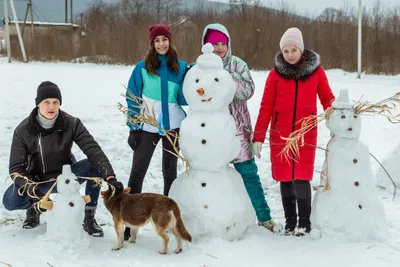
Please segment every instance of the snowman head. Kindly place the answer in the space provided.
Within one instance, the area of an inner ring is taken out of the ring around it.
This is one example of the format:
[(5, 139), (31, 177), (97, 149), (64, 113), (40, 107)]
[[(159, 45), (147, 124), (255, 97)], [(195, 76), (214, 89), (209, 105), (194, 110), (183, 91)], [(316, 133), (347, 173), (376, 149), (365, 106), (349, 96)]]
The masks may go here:
[(184, 81), (183, 90), (186, 100), (192, 111), (212, 112), (223, 109), (227, 109), (234, 97), (235, 93), (235, 84), (230, 74), (223, 67), (223, 61), (219, 56), (213, 53), (213, 47), (210, 43), (206, 43), (202, 49), (203, 54), (199, 56), (196, 62), (196, 65), (189, 70)]
[(335, 100), (332, 104), (333, 112), (330, 116), (326, 121), (326, 125), (337, 138), (358, 139), (360, 135), (361, 131), (361, 119), (359, 115), (355, 114), (353, 106), (349, 101), (348, 96), (348, 90), (341, 90), (339, 98)]
[(57, 178), (57, 192), (63, 195), (70, 195), (80, 191), (80, 185), (75, 176), (71, 171), (71, 166), (69, 165), (64, 165), (63, 167), (62, 174), (60, 174)]

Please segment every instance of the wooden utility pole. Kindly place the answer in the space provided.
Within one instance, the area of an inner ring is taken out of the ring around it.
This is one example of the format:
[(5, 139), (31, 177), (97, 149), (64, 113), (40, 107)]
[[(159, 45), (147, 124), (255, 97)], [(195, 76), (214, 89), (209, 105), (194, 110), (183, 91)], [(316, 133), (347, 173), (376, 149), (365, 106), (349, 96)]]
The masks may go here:
[(8, 12), (8, 8), (7, 1), (9, 0), (4, 0), (4, 13), (5, 25), (5, 29), (6, 47), (7, 51), (8, 63), (11, 63), (11, 49), (10, 40), (9, 25)]
[(11, 9), (14, 17), (14, 21), (16, 28), (20, 45), (23, 57), (24, 62), (27, 62), (27, 58), (24, 46), (24, 44), (21, 33), (19, 25), (18, 18), (16, 14), (15, 6), (14, 4), (14, 0), (10, 0)]
[(73, 24), (73, 0), (70, 0), (70, 23)]
[(65, 23), (69, 22), (68, 21), (68, 0), (65, 0)]
[(28, 11), (30, 13), (31, 21), (31, 39), (33, 47), (34, 47), (34, 42), (35, 44), (34, 37), (34, 24), (33, 13), (32, 0), (28, 0), (27, 7), (25, 15), (24, 22), (22, 30), (22, 35), (24, 38), (24, 32), (28, 15)]
[(362, 53), (362, 0), (359, 0), (358, 19), (358, 61), (357, 66), (358, 64), (358, 79), (361, 79), (361, 71)]

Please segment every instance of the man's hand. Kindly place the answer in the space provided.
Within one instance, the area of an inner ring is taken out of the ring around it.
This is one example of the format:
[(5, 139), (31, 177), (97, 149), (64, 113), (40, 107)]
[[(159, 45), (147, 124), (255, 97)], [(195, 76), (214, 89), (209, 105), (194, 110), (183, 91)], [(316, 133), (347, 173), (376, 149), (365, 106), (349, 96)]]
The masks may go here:
[(115, 194), (121, 194), (124, 188), (123, 184), (117, 180), (114, 176), (110, 176), (105, 179), (105, 180), (109, 185), (109, 189), (111, 192), (111, 188), (110, 185), (114, 187), (115, 189)]

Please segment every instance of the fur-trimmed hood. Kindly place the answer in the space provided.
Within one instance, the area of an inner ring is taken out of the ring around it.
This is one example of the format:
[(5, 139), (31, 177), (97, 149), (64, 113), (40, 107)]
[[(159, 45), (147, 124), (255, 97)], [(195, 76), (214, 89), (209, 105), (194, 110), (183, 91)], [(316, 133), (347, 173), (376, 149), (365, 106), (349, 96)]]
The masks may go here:
[(276, 54), (274, 62), (274, 68), (277, 73), (286, 79), (295, 79), (304, 80), (308, 78), (311, 74), (317, 70), (320, 65), (320, 56), (315, 52), (306, 48), (303, 53), (299, 64), (292, 65), (285, 61), (283, 57), (283, 53), (280, 51)]

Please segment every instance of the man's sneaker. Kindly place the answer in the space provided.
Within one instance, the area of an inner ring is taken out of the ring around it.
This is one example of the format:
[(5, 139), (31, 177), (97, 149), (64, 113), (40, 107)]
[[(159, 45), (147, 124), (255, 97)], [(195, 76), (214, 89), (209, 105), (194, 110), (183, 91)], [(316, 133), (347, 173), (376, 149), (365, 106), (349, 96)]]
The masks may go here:
[(124, 234), (124, 239), (125, 241), (129, 240), (131, 236), (130, 233), (130, 228), (129, 227), (125, 227)]
[(259, 222), (258, 225), (261, 226), (262, 226), (268, 229), (269, 231), (274, 232), (274, 227), (275, 229), (276, 223), (272, 220), (274, 219), (270, 219), (270, 220), (262, 222)]
[(85, 210), (85, 216), (84, 221), (83, 228), (89, 235), (97, 237), (103, 237), (104, 235), (103, 229), (98, 225), (94, 217), (95, 213), (95, 210)]
[(23, 228), (26, 229), (32, 229), (38, 227), (40, 224), (40, 212), (36, 210), (35, 206), (31, 206), (27, 211), (26, 214), (26, 218), (24, 222), (23, 223)]

